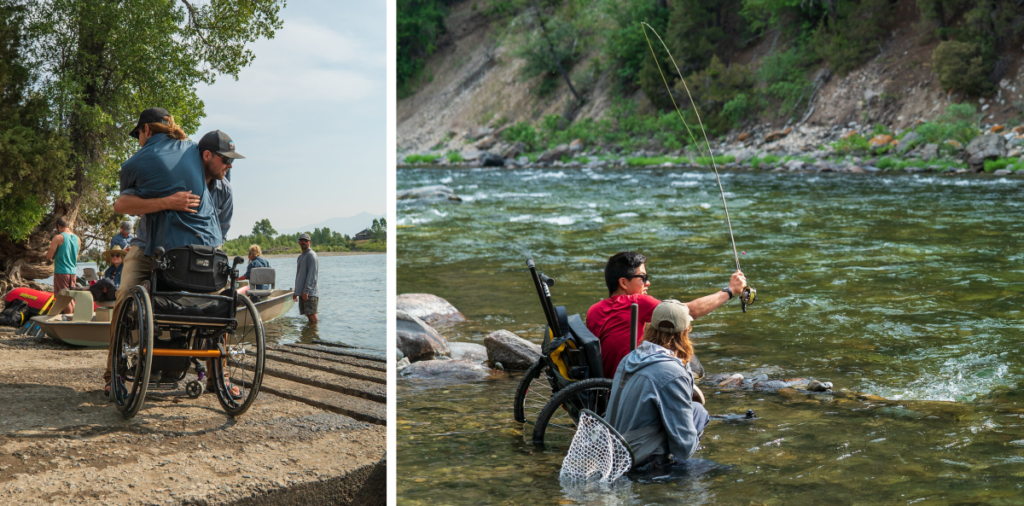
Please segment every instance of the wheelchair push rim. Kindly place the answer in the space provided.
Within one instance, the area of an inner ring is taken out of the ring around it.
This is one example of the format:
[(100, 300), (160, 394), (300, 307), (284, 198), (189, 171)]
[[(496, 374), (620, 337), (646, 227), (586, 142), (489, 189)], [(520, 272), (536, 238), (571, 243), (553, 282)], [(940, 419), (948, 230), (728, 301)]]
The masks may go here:
[(148, 293), (140, 286), (136, 286), (131, 289), (115, 321), (116, 329), (113, 345), (115, 350), (112, 367), (111, 397), (122, 415), (126, 418), (133, 418), (142, 407), (148, 390), (152, 365), (153, 335), (153, 313)]
[(533, 430), (533, 444), (540, 446), (568, 446), (575, 434), (581, 410), (587, 409), (603, 417), (607, 408), (613, 380), (605, 378), (593, 378), (579, 381), (562, 389), (551, 398), (539, 415)]
[[(237, 298), (245, 307), (238, 312), (239, 324), (234, 332), (226, 332), (222, 339), (227, 356), (223, 360), (214, 359), (213, 375), (215, 379), (217, 396), (222, 408), (232, 416), (240, 416), (248, 410), (258, 395), (263, 377), (265, 358), (265, 337), (263, 325), (258, 311), (253, 303), (246, 297), (241, 296)], [(229, 393), (230, 384), (239, 389), (240, 398), (235, 398)]]

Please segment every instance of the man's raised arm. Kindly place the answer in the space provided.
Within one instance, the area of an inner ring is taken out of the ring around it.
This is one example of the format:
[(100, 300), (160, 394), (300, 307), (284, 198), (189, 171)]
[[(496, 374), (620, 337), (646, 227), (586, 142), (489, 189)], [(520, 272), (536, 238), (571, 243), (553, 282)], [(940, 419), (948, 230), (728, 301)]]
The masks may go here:
[[(731, 298), (727, 293), (720, 291), (719, 292), (696, 299), (687, 303), (691, 317), (695, 319), (708, 314), (722, 305)], [(729, 288), (734, 296), (739, 295), (746, 283), (745, 277), (741, 271), (737, 271), (732, 274), (729, 284)]]
[(121, 214), (136, 215), (142, 215), (167, 210), (194, 213), (198, 212), (194, 208), (198, 208), (200, 204), (200, 196), (193, 194), (189, 191), (181, 191), (166, 197), (147, 199), (129, 194), (121, 194), (114, 203), (114, 211)]

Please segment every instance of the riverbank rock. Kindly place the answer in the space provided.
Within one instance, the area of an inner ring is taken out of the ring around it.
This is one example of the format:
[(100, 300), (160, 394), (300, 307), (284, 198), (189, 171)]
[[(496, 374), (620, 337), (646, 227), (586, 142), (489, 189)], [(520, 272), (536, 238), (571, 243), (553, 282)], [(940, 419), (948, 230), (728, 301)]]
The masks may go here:
[(970, 168), (976, 172), (983, 170), (984, 161), (988, 159), (994, 159), (1002, 157), (1005, 152), (1005, 140), (1002, 135), (994, 134), (988, 134), (975, 137), (968, 145), (966, 149), (968, 156), (967, 162)]
[(432, 326), (466, 321), (466, 319), (457, 309), (444, 299), (435, 295), (422, 293), (400, 294), (396, 300), (396, 310), (404, 312), (420, 319)]
[(396, 314), (396, 336), (398, 349), (412, 362), (442, 358), (450, 357), (450, 351), (446, 339), (434, 329), (419, 318), (403, 311), (398, 310)]
[(454, 191), (443, 185), (435, 185), (406, 190), (400, 190), (396, 192), (396, 200), (441, 201), (462, 202), (462, 199), (456, 195)]
[(939, 155), (938, 150), (938, 145), (933, 143), (929, 143), (922, 148), (920, 152), (920, 157), (922, 161), (927, 161), (938, 158)]
[(564, 156), (570, 154), (570, 149), (568, 144), (563, 144), (542, 153), (537, 159), (538, 162), (550, 162), (560, 160)]
[(501, 167), (505, 165), (505, 158), (499, 155), (488, 152), (484, 152), (480, 157), (479, 162), (483, 167)]
[(458, 360), (433, 360), (413, 363), (402, 369), (400, 376), (406, 379), (437, 380), (478, 381), (486, 379), (491, 375), (490, 369), (481, 363)]
[(450, 355), (453, 360), (458, 360), (481, 363), (487, 361), (487, 350), (485, 346), (475, 343), (449, 342), (448, 345), (451, 353)]
[(498, 330), (485, 337), (484, 342), (487, 352), (488, 361), (492, 364), (500, 362), (506, 370), (526, 370), (535, 363), (541, 356), (541, 347), (506, 330)]

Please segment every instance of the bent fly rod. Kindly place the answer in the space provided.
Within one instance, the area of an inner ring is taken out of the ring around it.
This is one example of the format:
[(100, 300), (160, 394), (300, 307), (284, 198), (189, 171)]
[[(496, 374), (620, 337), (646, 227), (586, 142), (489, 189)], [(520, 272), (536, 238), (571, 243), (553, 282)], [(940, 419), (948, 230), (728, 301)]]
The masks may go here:
[[(703, 135), (709, 158), (719, 187), (725, 213), (737, 271), (741, 271), (740, 264), (726, 199), (713, 153), (697, 107), (683, 76), (668, 47), (655, 29), (646, 22), (641, 22), (641, 26), (655, 62), (674, 108), (683, 124), (691, 140), (698, 150), (699, 155), (704, 156), (701, 146), (683, 116), (680, 109), (675, 100), (672, 90), (667, 81), (647, 32), (648, 28), (655, 35), (663, 47), (676, 71), (689, 99)], [(756, 288), (745, 285), (739, 294), (742, 310), (746, 313), (746, 306), (752, 304), (756, 299)]]

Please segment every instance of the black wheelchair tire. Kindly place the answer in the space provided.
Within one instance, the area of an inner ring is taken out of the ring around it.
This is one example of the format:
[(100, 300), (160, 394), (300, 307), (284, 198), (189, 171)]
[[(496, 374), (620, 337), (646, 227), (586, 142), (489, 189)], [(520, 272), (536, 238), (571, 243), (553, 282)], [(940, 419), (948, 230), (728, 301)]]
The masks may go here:
[[(542, 357), (525, 372), (519, 383), (514, 397), (513, 416), (515, 421), (521, 423), (526, 423), (530, 420), (532, 413), (527, 413), (531, 389), (535, 395), (544, 395), (538, 393), (538, 386), (544, 386), (546, 392), (550, 392), (550, 386), (542, 375), (548, 366)], [(544, 383), (535, 386), (534, 381), (543, 381)]]
[[(235, 334), (224, 335), (225, 350), (230, 351), (248, 339), (251, 331), (251, 343), (255, 348), (253, 355), (254, 361), (251, 365), (240, 362), (232, 364), (233, 356), (229, 355), (225, 360), (218, 359), (213, 359), (213, 373), (216, 380), (216, 394), (223, 409), (230, 415), (234, 417), (240, 416), (248, 410), (258, 395), (264, 373), (265, 353), (265, 337), (263, 325), (258, 310), (248, 297), (240, 296), (236, 299), (242, 303), (246, 316), (244, 322), (248, 322), (250, 328), (244, 323), (239, 324)], [(231, 397), (223, 380), (225, 371), (224, 364), (226, 360), (229, 365), (228, 371), (230, 374), (232, 383), (241, 390), (242, 398), (237, 400)], [(250, 372), (243, 378), (235, 377), (235, 372)], [(238, 337), (239, 332), (244, 335)]]
[[(605, 378), (592, 378), (579, 381), (558, 391), (545, 406), (539, 415), (534, 426), (532, 440), (534, 445), (541, 446), (545, 445), (545, 437), (552, 417), (567, 404), (571, 404), (577, 411), (586, 408), (603, 417), (611, 391), (612, 380)], [(575, 424), (579, 421), (570, 415), (568, 410), (565, 410), (565, 416), (570, 422), (563, 424), (559, 424), (558, 428), (565, 429), (565, 434), (570, 441), (572, 436), (575, 432)]]
[[(152, 305), (147, 291), (141, 286), (131, 287), (128, 295), (129, 299), (125, 301), (115, 321), (114, 341), (110, 345), (115, 346), (114, 361), (112, 368), (111, 396), (123, 417), (129, 419), (135, 416), (143, 405), (148, 389), (152, 365), (153, 335), (154, 327)], [(133, 309), (135, 313), (134, 318), (138, 326), (138, 358), (133, 369), (133, 381), (132, 390), (122, 395), (119, 389), (118, 378), (123, 356), (124, 346), (128, 331), (122, 329), (122, 321), (127, 325)]]

